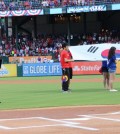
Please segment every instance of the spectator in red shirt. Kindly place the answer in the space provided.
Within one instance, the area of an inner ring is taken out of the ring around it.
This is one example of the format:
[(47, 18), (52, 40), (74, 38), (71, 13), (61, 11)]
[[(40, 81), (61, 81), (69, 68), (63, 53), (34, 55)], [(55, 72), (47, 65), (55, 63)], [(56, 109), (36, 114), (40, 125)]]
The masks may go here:
[(69, 62), (73, 61), (73, 59), (71, 59), (69, 54), (68, 51), (68, 47), (66, 43), (63, 43), (62, 45), (62, 49), (63, 49), (60, 54), (60, 61), (62, 68), (62, 91), (65, 92), (69, 90), (70, 76), (69, 65), (70, 67)]

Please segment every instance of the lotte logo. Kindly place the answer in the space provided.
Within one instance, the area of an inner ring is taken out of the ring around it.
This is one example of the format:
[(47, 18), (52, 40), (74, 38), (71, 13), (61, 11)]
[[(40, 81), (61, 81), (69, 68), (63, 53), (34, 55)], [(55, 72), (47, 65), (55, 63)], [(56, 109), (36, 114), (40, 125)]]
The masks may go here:
[[(107, 50), (103, 50), (101, 53), (101, 55), (103, 58), (107, 58), (108, 56), (109, 49), (105, 49)], [(116, 54), (115, 52), (116, 58), (120, 58), (120, 50), (116, 50)]]

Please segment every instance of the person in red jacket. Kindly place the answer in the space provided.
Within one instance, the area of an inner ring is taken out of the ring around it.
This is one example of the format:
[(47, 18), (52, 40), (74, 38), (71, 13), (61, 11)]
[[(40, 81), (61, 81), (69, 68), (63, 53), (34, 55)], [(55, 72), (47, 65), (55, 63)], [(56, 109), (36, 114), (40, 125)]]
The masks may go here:
[(71, 59), (68, 51), (68, 47), (67, 43), (63, 43), (62, 45), (62, 49), (63, 49), (60, 54), (60, 61), (62, 69), (62, 90), (64, 91), (68, 91), (69, 89), (70, 77), (70, 73), (69, 66), (70, 68), (69, 62), (72, 62), (74, 60), (72, 59)]

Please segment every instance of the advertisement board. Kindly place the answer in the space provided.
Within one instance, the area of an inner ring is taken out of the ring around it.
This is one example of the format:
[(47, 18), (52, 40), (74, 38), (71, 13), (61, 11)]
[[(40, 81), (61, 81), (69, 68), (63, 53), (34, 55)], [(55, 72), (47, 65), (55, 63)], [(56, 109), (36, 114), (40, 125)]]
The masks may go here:
[[(62, 72), (60, 63), (44, 63), (38, 64), (40, 63), (31, 64), (33, 63), (29, 63), (27, 64), (23, 64), (23, 76), (58, 76), (62, 75)], [(100, 74), (99, 70), (101, 67), (102, 63), (101, 61), (95, 62), (97, 61), (93, 62), (88, 62), (82, 61), (84, 62), (72, 62), (73, 74), (74, 75), (79, 75)], [(120, 74), (120, 63), (118, 60), (117, 65), (117, 69), (116, 73), (119, 74)]]
[[(24, 57), (9, 57), (9, 62), (11, 63), (17, 61), (20, 63), (36, 63), (38, 59), (38, 56), (26, 56)], [(41, 60), (41, 63), (45, 57), (46, 58), (49, 60), (53, 59), (52, 58), (52, 56), (40, 56)]]
[(120, 4), (112, 4), (112, 10), (120, 10)]
[(76, 6), (72, 7), (68, 7), (67, 9), (67, 13), (76, 13), (85, 12), (89, 12), (89, 6), (79, 6), (75, 7)]
[(99, 70), (101, 67), (101, 62), (72, 62), (73, 72), (74, 75), (78, 75), (83, 74), (81, 75), (86, 74), (100, 74), (99, 71)]
[(51, 7), (50, 12), (50, 14), (62, 14), (62, 8), (54, 8), (52, 9)]
[(96, 6), (90, 6), (89, 9), (90, 12), (102, 11), (106, 11), (107, 10), (106, 5), (100, 5)]
[(62, 74), (61, 70), (61, 66), (60, 63), (33, 63), (35, 64), (30, 63), (28, 64), (23, 64), (23, 76), (52, 76), (61, 75)]
[(17, 68), (16, 64), (2, 64), (1, 66), (0, 73), (0, 77), (6, 77), (17, 76)]
[(117, 65), (116, 74), (120, 74), (120, 61), (117, 61)]
[[(74, 75), (79, 75), (83, 74), (81, 75), (88, 74), (100, 74), (99, 70), (101, 67), (102, 66), (102, 62), (101, 61), (95, 62), (97, 61), (93, 62), (72, 62), (73, 72)], [(120, 61), (117, 61), (117, 67), (116, 74), (120, 74)]]
[(68, 7), (67, 9), (67, 13), (74, 13), (87, 12), (91, 12), (102, 11), (106, 11), (107, 10), (106, 5), (98, 5), (96, 6), (78, 6), (74, 7), (76, 6), (72, 7)]
[[(52, 76), (61, 75), (62, 73), (61, 67), (60, 63), (44, 63), (38, 64), (40, 63), (31, 64), (32, 63), (28, 64), (23, 64), (23, 76)], [(94, 74), (100, 74), (99, 71), (99, 70), (101, 66), (101, 62), (72, 62), (73, 71), (73, 75)]]

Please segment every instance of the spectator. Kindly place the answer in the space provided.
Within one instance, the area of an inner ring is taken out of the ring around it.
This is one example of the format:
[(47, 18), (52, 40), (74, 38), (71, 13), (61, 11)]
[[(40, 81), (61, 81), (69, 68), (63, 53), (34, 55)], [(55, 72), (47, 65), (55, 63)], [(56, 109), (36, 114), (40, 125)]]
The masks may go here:
[(116, 58), (115, 54), (116, 48), (115, 47), (111, 47), (108, 54), (108, 65), (109, 79), (109, 91), (118, 91), (115, 89), (113, 89), (113, 83), (115, 79), (116, 67)]
[(48, 60), (46, 56), (43, 58), (43, 63), (48, 63)]
[(37, 61), (37, 63), (41, 63), (41, 58), (42, 57), (38, 56)]

